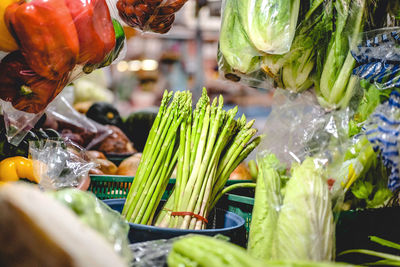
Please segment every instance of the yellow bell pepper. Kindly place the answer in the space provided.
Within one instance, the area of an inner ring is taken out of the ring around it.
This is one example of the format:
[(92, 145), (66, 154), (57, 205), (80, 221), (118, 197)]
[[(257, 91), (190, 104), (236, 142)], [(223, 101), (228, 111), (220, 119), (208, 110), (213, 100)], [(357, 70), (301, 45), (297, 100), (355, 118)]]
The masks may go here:
[(11, 34), (10, 33), (6, 25), (4, 18), (4, 14), (6, 9), (9, 5), (18, 1), (19, 0), (1, 0), (0, 3), (0, 49), (1, 51), (10, 52), (17, 50), (18, 50), (18, 46), (15, 40)]
[(5, 159), (0, 162), (0, 182), (4, 182), (17, 181), (21, 178), (25, 178), (33, 182), (39, 183), (40, 179), (34, 174), (33, 167), (33, 160), (18, 156), (17, 157), (13, 157)]

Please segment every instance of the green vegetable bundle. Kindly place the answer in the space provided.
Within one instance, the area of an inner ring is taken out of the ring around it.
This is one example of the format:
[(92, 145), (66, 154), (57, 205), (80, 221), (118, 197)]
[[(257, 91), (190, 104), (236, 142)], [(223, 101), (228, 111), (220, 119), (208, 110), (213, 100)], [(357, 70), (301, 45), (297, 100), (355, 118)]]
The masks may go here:
[(232, 0), (225, 4), (220, 41), (220, 52), (225, 60), (220, 60), (220, 69), (226, 72), (230, 72), (245, 81), (251, 80), (243, 77), (251, 76), (255, 80), (259, 79), (260, 85), (256, 84), (252, 81), (252, 85), (260, 86), (264, 85), (263, 79), (268, 79), (276, 86), (295, 92), (300, 92), (314, 87), (321, 105), (326, 108), (333, 109), (347, 107), (359, 87), (359, 80), (351, 74), (356, 63), (351, 53), (351, 49), (357, 46), (360, 41), (363, 32), (379, 28), (396, 26), (400, 25), (400, 4), (396, 1), (374, 0), (327, 0), (293, 1), (257, 0), (252, 1), (242, 0)]
[(250, 255), (263, 260), (299, 260), (328, 261), (332, 259), (334, 246), (334, 228), (332, 206), (327, 183), (321, 168), (317, 164), (317, 158), (306, 158), (302, 164), (296, 164), (292, 167), (290, 179), (286, 174), (285, 170), (273, 154), (258, 157), (260, 171), (257, 183), (257, 188), (253, 213), (253, 219), (251, 224), (248, 248)]
[(180, 132), (176, 183), (174, 191), (157, 220), (156, 226), (198, 230), (206, 228), (206, 219), (222, 193), (225, 193), (224, 187), (231, 173), (255, 148), (261, 142), (261, 137), (253, 138), (258, 130), (252, 128), (254, 121), (247, 122), (244, 114), (239, 120), (235, 120), (237, 108), (227, 111), (223, 111), (223, 97), (216, 98), (210, 105), (206, 90), (203, 94), (198, 103), (192, 117), (188, 117), (186, 121), (181, 124)]
[[(122, 214), (131, 222), (142, 224), (152, 224), (156, 215), (156, 211), (175, 166), (177, 165), (177, 174), (175, 188), (164, 208), (157, 217), (156, 226), (186, 229), (202, 229), (206, 227), (207, 217), (221, 195), (226, 192), (224, 188), (230, 174), (255, 148), (261, 142), (261, 137), (253, 138), (258, 130), (252, 128), (254, 121), (246, 122), (246, 117), (242, 116), (239, 120), (235, 120), (237, 108), (227, 111), (223, 110), (223, 97), (216, 98), (211, 104), (205, 88), (203, 93), (192, 113), (192, 101), (190, 92), (176, 92), (170, 106), (167, 105), (172, 97), (172, 93), (165, 93), (158, 113), (147, 140), (136, 176), (130, 189)], [(254, 186), (253, 183), (245, 186)]]
[(189, 116), (191, 107), (191, 96), (187, 93), (176, 93), (170, 105), (168, 105), (172, 97), (172, 93), (165, 92), (161, 104), (159, 111), (150, 131), (135, 178), (131, 186), (122, 214), (128, 221), (141, 224), (146, 224), (150, 225), (152, 221), (159, 203), (165, 190), (176, 164), (178, 144), (176, 142), (176, 136), (182, 122)]

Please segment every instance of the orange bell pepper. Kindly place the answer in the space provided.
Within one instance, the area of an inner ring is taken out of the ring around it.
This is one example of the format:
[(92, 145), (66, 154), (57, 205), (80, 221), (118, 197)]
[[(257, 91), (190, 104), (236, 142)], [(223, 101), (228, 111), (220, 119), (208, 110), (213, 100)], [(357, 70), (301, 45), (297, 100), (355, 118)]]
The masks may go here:
[(6, 9), (9, 5), (18, 1), (19, 0), (1, 0), (0, 3), (0, 50), (6, 52), (10, 52), (14, 51), (18, 49), (18, 46), (14, 38), (10, 33), (6, 25), (4, 18), (4, 14)]

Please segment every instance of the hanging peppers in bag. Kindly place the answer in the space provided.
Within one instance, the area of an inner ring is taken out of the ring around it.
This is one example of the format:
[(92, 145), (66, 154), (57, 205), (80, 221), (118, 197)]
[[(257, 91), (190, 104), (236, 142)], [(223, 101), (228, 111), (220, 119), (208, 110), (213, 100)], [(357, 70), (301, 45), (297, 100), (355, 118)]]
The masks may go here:
[(60, 80), (67, 73), (73, 69), (78, 59), (79, 51), (79, 41), (76, 29), (68, 8), (63, 0), (22, 0), (7, 7), (4, 18), (9, 29), (15, 36), (28, 65), (39, 75), (50, 80)]
[(19, 0), (1, 0), (0, 3), (0, 50), (6, 52), (10, 52), (14, 51), (18, 49), (18, 46), (15, 40), (8, 30), (4, 18), (4, 14), (6, 9), (9, 5), (18, 1)]
[(88, 74), (92, 72), (96, 69), (105, 67), (111, 65), (112, 62), (117, 59), (124, 46), (125, 37), (125, 33), (123, 28), (121, 24), (116, 20), (112, 18), (112, 22), (114, 26), (115, 36), (115, 43), (116, 43), (114, 48), (104, 59), (100, 64), (86, 64), (83, 69), (84, 73)]
[(103, 0), (65, 0), (66, 4), (69, 9), (77, 31), (80, 49), (78, 63), (98, 64), (102, 62), (107, 55), (114, 49), (116, 41), (114, 29), (107, 3)]
[(154, 32), (163, 34), (170, 30), (175, 19), (175, 13), (180, 10), (187, 0), (118, 0), (117, 7), (120, 16), (128, 26), (140, 28), (140, 29), (145, 31), (149, 30)]
[(7, 55), (0, 63), (0, 98), (7, 102), (11, 102), (14, 108), (23, 111), (31, 113), (38, 113), (44, 110), (47, 106), (63, 88), (67, 85), (68, 79), (68, 75), (57, 81), (45, 79), (33, 71), (26, 62), (24, 57), (18, 50)]

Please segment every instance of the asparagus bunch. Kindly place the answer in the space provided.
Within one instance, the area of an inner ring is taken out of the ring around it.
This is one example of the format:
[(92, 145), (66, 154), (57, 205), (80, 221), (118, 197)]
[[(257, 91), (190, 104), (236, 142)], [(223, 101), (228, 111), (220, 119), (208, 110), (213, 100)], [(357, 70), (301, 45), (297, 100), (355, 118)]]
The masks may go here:
[(237, 107), (228, 111), (223, 111), (223, 97), (216, 98), (210, 105), (210, 100), (204, 88), (203, 94), (197, 104), (192, 116), (188, 116), (180, 127), (176, 185), (174, 191), (156, 221), (156, 226), (185, 229), (204, 229), (206, 225), (206, 218), (215, 204), (218, 197), (222, 191), (231, 173), (254, 149), (261, 142), (261, 137), (257, 137), (251, 140), (258, 130), (252, 128), (254, 120), (247, 123), (244, 115), (238, 120), (234, 120), (237, 113)]
[(186, 123), (187, 119), (191, 116), (192, 97), (190, 92), (176, 92), (170, 105), (169, 103), (172, 97), (172, 92), (169, 93), (166, 91), (163, 96), (160, 108), (156, 118), (150, 131), (136, 175), (129, 192), (123, 210), (122, 215), (130, 222), (151, 225), (158, 205), (165, 190), (172, 173), (176, 165), (178, 157), (177, 151), (179, 146), (176, 136), (182, 123)]

